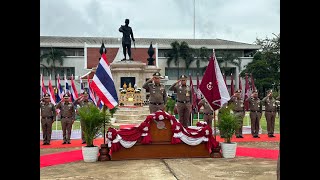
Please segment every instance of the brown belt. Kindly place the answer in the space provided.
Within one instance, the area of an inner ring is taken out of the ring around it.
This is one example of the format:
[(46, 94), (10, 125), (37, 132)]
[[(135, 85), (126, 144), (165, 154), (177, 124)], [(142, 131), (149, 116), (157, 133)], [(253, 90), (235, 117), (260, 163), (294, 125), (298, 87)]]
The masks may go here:
[(177, 102), (183, 103), (187, 103), (191, 101), (181, 101), (177, 100)]
[(253, 112), (257, 112), (262, 113), (259, 111), (250, 111)]
[(204, 113), (204, 115), (213, 115), (213, 113)]
[(162, 105), (164, 103), (158, 103), (150, 102), (150, 104), (157, 105)]
[(244, 112), (242, 110), (240, 111), (233, 111), (236, 112)]
[(69, 117), (61, 116), (61, 118), (71, 118), (73, 117)]

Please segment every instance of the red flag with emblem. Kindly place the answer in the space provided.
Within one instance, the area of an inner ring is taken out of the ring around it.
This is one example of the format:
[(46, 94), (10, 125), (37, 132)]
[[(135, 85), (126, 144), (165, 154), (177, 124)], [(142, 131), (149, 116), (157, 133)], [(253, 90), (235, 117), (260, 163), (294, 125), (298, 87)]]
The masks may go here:
[(215, 56), (215, 55), (214, 51), (213, 54), (210, 58), (209, 63), (207, 67), (199, 87), (199, 89), (202, 93), (204, 97), (213, 110), (221, 109), (220, 108), (221, 106), (226, 103), (230, 100), (230, 96), (229, 94), (225, 83), (220, 69)]
[(251, 81), (252, 87), (252, 91), (255, 91), (256, 89), (254, 82), (254, 79), (252, 73), (251, 76)]
[(239, 73), (239, 88), (237, 89), (242, 90), (242, 88), (241, 77)]
[(232, 96), (234, 93), (234, 89), (233, 76), (231, 72), (231, 82), (230, 95)]
[(201, 93), (199, 89), (199, 83), (200, 85), (199, 80), (199, 76), (198, 78), (199, 74), (197, 72), (197, 78), (196, 93), (196, 100), (197, 108), (197, 112), (199, 112), (200, 108), (198, 105), (198, 104), (201, 100)]
[(249, 83), (248, 76), (246, 73), (245, 80), (245, 87), (244, 102), (245, 110), (248, 111), (249, 109), (249, 98), (251, 93), (250, 92), (250, 88)]

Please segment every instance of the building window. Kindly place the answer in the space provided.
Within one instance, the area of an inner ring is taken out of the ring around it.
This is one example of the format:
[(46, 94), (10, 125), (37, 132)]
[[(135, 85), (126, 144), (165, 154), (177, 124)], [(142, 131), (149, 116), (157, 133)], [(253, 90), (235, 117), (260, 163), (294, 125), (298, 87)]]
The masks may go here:
[(168, 57), (168, 52), (171, 50), (169, 49), (158, 49), (158, 57)]
[(49, 76), (51, 73), (50, 69), (42, 67), (40, 67), (40, 74), (42, 74), (44, 76)]
[(76, 75), (75, 74), (75, 68), (73, 67), (69, 67), (67, 68), (66, 69), (66, 76)]
[(189, 76), (190, 76), (191, 74), (192, 78), (197, 76), (197, 74), (198, 72), (200, 77), (202, 73), (201, 67), (200, 69), (196, 68), (191, 68), (187, 69), (183, 68), (178, 68), (174, 67), (172, 68), (166, 67), (165, 70), (165, 75), (170, 77), (170, 79), (175, 79), (179, 76), (183, 74)]
[[(65, 52), (66, 56), (84, 56), (84, 49), (80, 48), (55, 48), (61, 50)], [(45, 47), (41, 47), (43, 48), (40, 48), (40, 55), (42, 55), (51, 51), (52, 50), (50, 46), (50, 48)]]
[(51, 74), (52, 78), (53, 78), (59, 74), (60, 78), (60, 79), (64, 79), (64, 75), (65, 75), (68, 77), (66, 78), (71, 77), (72, 73), (75, 77), (75, 67), (56, 67), (55, 70), (55, 74), (54, 71), (52, 75), (50, 71), (50, 69), (47, 69), (43, 67), (40, 67), (40, 74), (43, 74), (43, 76), (49, 76)]

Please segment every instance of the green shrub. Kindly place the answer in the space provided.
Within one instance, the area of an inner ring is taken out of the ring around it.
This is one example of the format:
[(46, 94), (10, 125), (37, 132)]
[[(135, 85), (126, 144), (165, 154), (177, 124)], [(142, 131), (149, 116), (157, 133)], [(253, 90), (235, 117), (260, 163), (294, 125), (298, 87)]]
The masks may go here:
[(99, 133), (101, 128), (103, 127), (104, 123), (108, 123), (110, 120), (110, 116), (107, 116), (105, 112), (106, 111), (100, 111), (100, 109), (96, 106), (93, 104), (89, 104), (88, 106), (84, 106), (78, 109), (79, 115), (82, 121), (83, 121), (84, 127), (82, 127), (84, 132), (84, 136), (87, 144), (87, 147), (94, 147), (93, 142), (93, 141), (97, 136)]

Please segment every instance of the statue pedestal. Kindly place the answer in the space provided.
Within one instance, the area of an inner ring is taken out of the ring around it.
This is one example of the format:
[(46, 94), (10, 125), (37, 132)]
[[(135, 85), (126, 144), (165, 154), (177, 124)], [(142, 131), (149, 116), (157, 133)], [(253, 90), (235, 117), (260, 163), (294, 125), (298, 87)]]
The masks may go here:
[[(149, 66), (137, 60), (132, 61), (128, 60), (124, 61), (115, 61), (110, 64), (110, 67), (113, 78), (114, 83), (119, 97), (121, 96), (120, 93), (119, 89), (122, 88), (121, 79), (123, 77), (131, 77), (135, 79), (135, 83), (138, 87), (142, 87), (144, 83), (145, 83), (147, 79), (152, 77), (153, 73), (158, 72), (162, 69), (155, 67), (157, 66)], [(146, 93), (145, 89), (142, 88), (140, 93), (141, 93), (142, 102), (146, 100)]]

